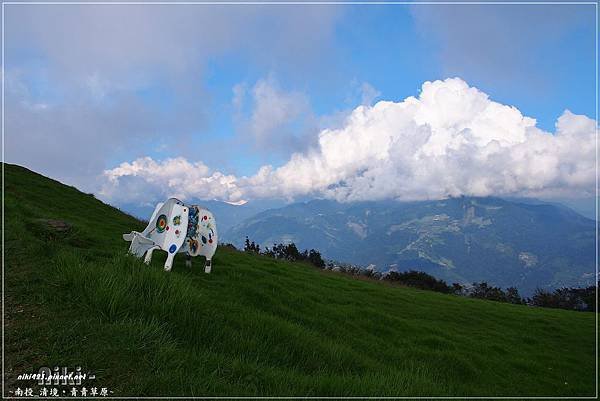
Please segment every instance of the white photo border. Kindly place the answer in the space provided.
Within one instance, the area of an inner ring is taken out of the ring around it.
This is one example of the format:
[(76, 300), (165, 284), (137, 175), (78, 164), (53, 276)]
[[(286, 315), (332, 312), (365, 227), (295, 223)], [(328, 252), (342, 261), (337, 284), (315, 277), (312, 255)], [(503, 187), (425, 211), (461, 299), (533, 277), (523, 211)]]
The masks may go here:
[[(5, 233), (5, 210), (4, 206), (5, 194), (5, 89), (5, 6), (32, 5), (190, 5), (206, 6), (215, 5), (240, 6), (265, 5), (393, 5), (401, 6), (442, 5), (595, 5), (595, 25), (596, 29), (595, 44), (595, 112), (596, 147), (595, 152), (596, 162), (595, 233), (596, 240), (595, 249), (595, 274), (596, 296), (595, 329), (595, 375), (596, 379), (594, 396), (475, 396), (468, 397), (452, 396), (403, 396), (394, 397), (388, 396), (379, 397), (373, 396), (330, 397), (284, 396), (261, 397), (257, 396), (199, 396), (188, 397), (184, 396), (138, 397), (131, 396), (121, 397), (112, 396), (102, 397), (85, 397), (89, 399), (279, 399), (283, 400), (304, 399), (369, 399), (386, 400), (409, 399), (415, 400), (426, 399), (538, 399), (597, 399), (599, 395), (598, 390), (599, 381), (598, 362), (599, 357), (598, 350), (598, 281), (599, 277), (598, 270), (599, 231), (598, 216), (599, 209), (598, 198), (598, 131), (598, 30), (599, 4), (595, 1), (417, 1), (237, 1), (154, 1), (92, 1), (88, 2), (78, 1), (22, 1), (3, 1), (1, 10), (2, 20), (2, 128), (1, 142), (2, 172), (2, 312), (2, 399), (21, 399), (27, 397), (5, 396), (5, 323), (4, 319), (5, 305)], [(33, 397), (37, 399), (56, 399), (56, 397)]]

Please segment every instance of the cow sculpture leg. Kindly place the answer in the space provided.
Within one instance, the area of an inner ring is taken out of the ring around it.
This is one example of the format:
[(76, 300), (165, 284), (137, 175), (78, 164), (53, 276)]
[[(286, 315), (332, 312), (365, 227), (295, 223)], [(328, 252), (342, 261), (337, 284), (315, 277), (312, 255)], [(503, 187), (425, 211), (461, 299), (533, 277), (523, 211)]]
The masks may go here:
[(159, 247), (157, 246), (153, 246), (147, 250), (146, 255), (144, 259), (144, 263), (146, 264), (150, 264), (152, 258), (153, 252), (155, 249), (159, 249)]
[(192, 257), (188, 254), (186, 252), (186, 267), (187, 267), (191, 268), (192, 266)]
[(206, 259), (205, 269), (205, 273), (210, 273), (211, 271), (211, 259)]
[(174, 257), (174, 255), (173, 254), (169, 254), (167, 257), (167, 258), (164, 265), (164, 270), (167, 271), (167, 272), (171, 270)]
[(174, 257), (177, 252), (179, 248), (174, 243), (168, 250), (168, 255), (164, 265), (164, 270), (166, 271), (170, 271), (172, 267)]

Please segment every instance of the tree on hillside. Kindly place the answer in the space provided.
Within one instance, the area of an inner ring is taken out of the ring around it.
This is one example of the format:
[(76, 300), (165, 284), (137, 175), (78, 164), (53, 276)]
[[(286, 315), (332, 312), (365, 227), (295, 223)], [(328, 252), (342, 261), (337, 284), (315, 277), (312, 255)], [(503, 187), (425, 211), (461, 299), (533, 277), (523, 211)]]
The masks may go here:
[(256, 253), (260, 253), (260, 246), (253, 241), (251, 243), (246, 235), (244, 250), (246, 252)]
[(558, 301), (553, 293), (549, 291), (538, 288), (536, 289), (532, 298), (531, 303), (536, 306), (554, 308), (558, 308)]
[(316, 251), (318, 250), (311, 249), (308, 253), (308, 257), (307, 258), (309, 262), (317, 267), (322, 269), (325, 268), (325, 263), (321, 256), (320, 252)]
[(382, 275), (381, 273), (373, 268), (367, 268), (363, 270), (362, 271), (362, 275), (369, 278), (377, 279), (381, 279)]
[(265, 247), (265, 252), (264, 250), (263, 255), (270, 257), (275, 258), (275, 252), (271, 249), (269, 247)]
[(459, 283), (453, 283), (451, 287), (451, 293), (455, 295), (463, 296), (465, 292), (465, 288)]
[(486, 299), (495, 301), (506, 302), (507, 298), (506, 295), (502, 289), (498, 287), (494, 287), (489, 285), (485, 281), (480, 283), (474, 283), (470, 293), (470, 296), (474, 298)]
[(290, 243), (285, 247), (285, 251), (286, 257), (289, 260), (301, 260), (300, 252), (299, 251), (294, 243)]
[(294, 243), (283, 245), (285, 244), (275, 244), (273, 247), (273, 252), (276, 258), (289, 260), (291, 261), (302, 260), (302, 254), (298, 250)]
[(515, 304), (522, 304), (525, 302), (524, 301), (519, 294), (518, 289), (515, 287), (510, 287), (506, 289), (505, 297), (507, 302)]
[(536, 290), (530, 302), (534, 306), (584, 311), (595, 311), (595, 296), (596, 286), (590, 286), (586, 288), (563, 288), (557, 289), (552, 292), (547, 290), (539, 289)]
[[(585, 306), (583, 310), (588, 311), (596, 311), (596, 291), (597, 287), (593, 285), (586, 288), (576, 289), (578, 295), (582, 302)], [(598, 284), (600, 287), (600, 282)]]
[(426, 273), (418, 271), (410, 270), (410, 271), (401, 273), (394, 271), (389, 272), (382, 278), (385, 280), (401, 283), (405, 285), (422, 289), (445, 293), (450, 293), (451, 289), (444, 280), (439, 280), (432, 276)]

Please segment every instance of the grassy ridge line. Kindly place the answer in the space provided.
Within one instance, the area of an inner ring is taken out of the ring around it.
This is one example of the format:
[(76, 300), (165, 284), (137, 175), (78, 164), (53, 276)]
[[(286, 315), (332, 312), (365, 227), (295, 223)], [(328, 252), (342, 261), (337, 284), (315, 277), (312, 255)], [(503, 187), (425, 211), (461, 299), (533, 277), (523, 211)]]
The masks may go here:
[[(38, 366), (79, 365), (98, 374), (97, 384), (111, 388), (115, 395), (183, 396), (187, 395), (394, 396), (470, 395), (475, 396), (592, 396), (595, 388), (594, 314), (531, 308), (449, 296), (411, 289), (386, 286), (322, 272), (306, 265), (282, 262), (220, 248), (215, 256), (213, 274), (204, 274), (199, 260), (191, 270), (184, 267), (183, 258), (176, 258), (172, 273), (162, 273), (163, 254), (148, 267), (124, 253), (127, 247), (119, 235), (134, 229), (143, 229), (142, 223), (78, 191), (14, 165), (6, 165), (5, 221), (6, 227), (6, 339), (7, 389), (11, 390), (16, 374), (37, 370)], [(54, 218), (69, 221), (74, 229), (58, 236), (38, 220)]]

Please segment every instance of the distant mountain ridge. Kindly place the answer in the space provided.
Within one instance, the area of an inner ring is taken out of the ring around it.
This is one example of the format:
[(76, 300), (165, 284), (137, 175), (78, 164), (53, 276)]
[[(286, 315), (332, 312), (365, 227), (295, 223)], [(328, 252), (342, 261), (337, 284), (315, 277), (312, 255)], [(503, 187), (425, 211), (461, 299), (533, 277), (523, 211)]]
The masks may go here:
[(424, 271), (450, 282), (470, 283), (476, 281), (483, 281), (504, 287), (515, 286), (527, 295), (537, 288), (592, 285), (595, 281), (595, 222), (580, 215), (565, 206), (543, 202), (508, 200), (498, 198), (460, 197), (437, 201), (406, 202), (384, 201), (343, 204), (326, 200), (316, 200), (264, 211), (248, 218), (224, 233), (222, 237), (240, 246), (246, 235), (264, 247), (280, 242), (295, 242), (299, 248), (318, 248), (326, 258), (365, 265), (374, 264), (379, 271), (414, 269)]

